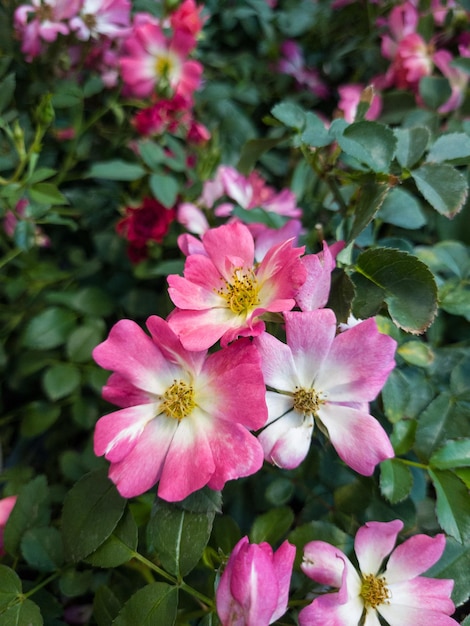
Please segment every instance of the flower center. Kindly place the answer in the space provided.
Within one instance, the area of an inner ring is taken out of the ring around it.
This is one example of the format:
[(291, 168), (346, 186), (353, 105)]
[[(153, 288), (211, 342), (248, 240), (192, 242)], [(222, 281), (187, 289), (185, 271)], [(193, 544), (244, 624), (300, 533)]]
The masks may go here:
[(320, 395), (313, 389), (307, 389), (296, 387), (296, 390), (293, 395), (294, 401), (294, 409), (303, 414), (312, 414), (315, 416), (320, 406), (323, 402), (320, 397)]
[(237, 315), (242, 313), (247, 314), (249, 310), (260, 304), (260, 300), (258, 296), (259, 288), (255, 273), (251, 270), (246, 270), (242, 268), (238, 268), (234, 271), (231, 283), (226, 282), (225, 288), (217, 291), (223, 297), (231, 311)]
[(54, 15), (53, 10), (51, 6), (47, 4), (41, 4), (41, 6), (36, 10), (36, 14), (37, 18), (40, 22), (51, 21), (53, 21), (54, 17)]
[(389, 604), (388, 601), (392, 595), (386, 585), (386, 579), (383, 577), (377, 577), (372, 574), (363, 575), (363, 579), (360, 594), (364, 601), (366, 607), (371, 607), (374, 609), (382, 603)]
[(156, 75), (164, 79), (169, 79), (169, 76), (173, 68), (173, 63), (169, 56), (165, 56), (161, 55), (163, 56), (158, 56), (155, 60), (154, 66)]
[(194, 391), (192, 386), (181, 380), (174, 380), (172, 385), (163, 393), (163, 401), (160, 408), (167, 416), (180, 421), (191, 413), (195, 406)]
[(97, 24), (95, 16), (91, 14), (88, 14), (84, 15), (83, 20), (86, 26), (91, 30), (95, 28)]

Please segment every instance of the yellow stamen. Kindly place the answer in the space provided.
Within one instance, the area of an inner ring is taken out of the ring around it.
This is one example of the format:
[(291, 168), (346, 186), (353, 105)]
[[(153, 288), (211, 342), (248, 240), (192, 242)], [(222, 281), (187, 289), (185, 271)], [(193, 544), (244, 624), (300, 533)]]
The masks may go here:
[(296, 390), (293, 395), (294, 401), (294, 409), (301, 413), (315, 415), (323, 402), (319, 394), (313, 389), (296, 388)]
[(242, 268), (236, 268), (232, 277), (231, 283), (226, 282), (225, 287), (216, 292), (223, 297), (231, 311), (237, 315), (242, 314), (246, 314), (260, 304), (259, 293), (259, 287), (256, 276), (252, 270), (245, 270)]
[(386, 585), (386, 579), (383, 577), (377, 577), (372, 574), (367, 575), (363, 575), (363, 579), (360, 594), (364, 601), (365, 607), (370, 607), (374, 609), (381, 604), (389, 604), (389, 599), (391, 598), (391, 594)]
[(155, 72), (158, 77), (168, 79), (169, 76), (173, 68), (172, 60), (168, 57), (160, 56), (155, 59)]
[(179, 421), (188, 416), (196, 406), (194, 398), (194, 391), (192, 386), (181, 380), (180, 381), (174, 380), (172, 385), (163, 393), (163, 401), (161, 405), (160, 410), (168, 416)]

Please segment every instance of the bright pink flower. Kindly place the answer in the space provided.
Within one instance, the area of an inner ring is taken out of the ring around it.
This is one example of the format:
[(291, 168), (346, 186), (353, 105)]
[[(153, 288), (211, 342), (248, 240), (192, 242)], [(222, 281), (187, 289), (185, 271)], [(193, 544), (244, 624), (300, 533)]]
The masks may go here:
[(189, 32), (192, 36), (196, 37), (202, 29), (204, 21), (200, 15), (203, 7), (198, 7), (194, 0), (184, 0), (170, 16), (170, 22), (173, 30), (181, 30)]
[(179, 94), (186, 98), (190, 98), (199, 85), (202, 72), (202, 66), (199, 62), (186, 59), (195, 46), (195, 39), (189, 32), (182, 30), (176, 30), (170, 38), (166, 37), (158, 23), (151, 19), (140, 18), (134, 25), (133, 33), (125, 40), (123, 47), (123, 54), (120, 60), (122, 78), (129, 94), (138, 97), (145, 98), (151, 96), (156, 89), (162, 91), (170, 90), (172, 94)]
[(223, 626), (267, 626), (280, 618), (287, 610), (289, 587), (296, 550), (287, 540), (273, 553), (271, 546), (265, 542), (258, 544), (250, 544), (246, 535), (236, 545), (233, 550), (222, 575), (216, 593), (217, 612)]
[(78, 12), (81, 0), (31, 0), (31, 4), (20, 5), (14, 12), (14, 26), (22, 41), (21, 49), (28, 61), (39, 55), (42, 51), (44, 42), (50, 43), (56, 40), (59, 34), (66, 35), (71, 31), (68, 20)]
[(292, 248), (292, 241), (288, 240), (270, 249), (259, 264), (255, 263), (253, 238), (248, 228), (240, 222), (234, 222), (207, 231), (202, 237), (203, 253), (190, 254), (185, 261), (184, 276), (172, 275), (168, 277), (170, 297), (177, 308), (170, 316), (169, 323), (188, 350), (206, 350), (220, 339), (223, 346), (240, 336), (255, 336), (263, 332), (265, 325), (261, 318), (264, 312), (280, 312), (290, 310), (295, 304), (295, 294), (306, 279), (306, 271), (300, 259), (305, 248)]
[(0, 499), (0, 557), (5, 554), (4, 545), (4, 541), (3, 539), (5, 526), (16, 503), (17, 496), (11, 496)]
[[(364, 92), (364, 86), (359, 84), (346, 84), (348, 85), (339, 86), (338, 91), (340, 98), (338, 103), (338, 107), (344, 114), (344, 119), (351, 123), (355, 120), (357, 109)], [(372, 100), (369, 108), (365, 116), (365, 119), (370, 120), (376, 120), (380, 115), (382, 108), (382, 101), (380, 96), (378, 93), (374, 92), (372, 96)]]
[[(342, 551), (323, 541), (312, 541), (305, 546), (304, 557), (301, 567), (305, 574), (322, 585), (338, 588), (338, 592), (325, 594), (317, 598), (299, 613), (299, 626), (316, 626), (321, 623), (336, 626), (379, 626), (379, 616), (391, 626), (457, 626), (457, 622), (450, 617), (455, 608), (450, 597), (453, 586), (453, 580), (428, 578), (420, 575), (438, 561), (445, 549), (445, 537), (441, 533), (433, 538), (422, 534), (411, 537), (394, 549), (398, 534), (404, 528), (400, 519), (389, 522), (369, 522), (358, 530), (355, 540), (355, 550), (359, 566), (359, 572)], [(382, 562), (389, 556), (385, 568)]]
[(263, 456), (259, 442), (248, 430), (260, 429), (266, 419), (266, 407), (264, 399), (264, 386), (257, 351), (246, 338), (208, 356), (206, 352), (190, 352), (185, 350), (167, 322), (156, 316), (151, 316), (146, 322), (151, 338), (132, 320), (120, 320), (111, 330), (109, 337), (94, 349), (93, 357), (101, 367), (114, 371), (103, 390), (103, 397), (122, 409), (103, 417), (97, 423), (94, 436), (94, 451), (99, 456), (104, 455), (111, 463), (109, 475), (123, 497), (132, 497), (144, 493), (159, 481), (158, 495), (168, 501), (179, 501), (206, 485), (212, 489), (221, 490), (227, 481), (255, 473), (262, 466)]
[(370, 319), (336, 336), (337, 325), (334, 313), (328, 309), (285, 313), (287, 345), (268, 333), (256, 337), (254, 342), (260, 352), (266, 385), (273, 390), (267, 392), (268, 416), (267, 427), (258, 435), (267, 460), (281, 467), (289, 469), (297, 467), (308, 453), (315, 421), (321, 430), (327, 434), (341, 459), (360, 474), (371, 475), (379, 462), (395, 455), (387, 435), (377, 420), (369, 414), (368, 403), (377, 397), (394, 365), (395, 340), (378, 332), (375, 319)]
[(140, 207), (126, 207), (125, 211), (126, 215), (116, 225), (116, 229), (117, 233), (128, 240), (129, 244), (128, 252), (129, 256), (133, 262), (137, 262), (147, 257), (147, 246), (148, 242), (153, 241), (158, 243), (162, 242), (169, 229), (170, 225), (175, 220), (175, 209), (172, 208), (168, 209), (162, 205), (156, 200), (150, 197), (145, 197)]
[(70, 22), (70, 26), (80, 40), (87, 41), (91, 39), (98, 39), (104, 36), (110, 39), (115, 39), (125, 37), (130, 31), (130, 15), (131, 5), (129, 0), (84, 0), (79, 13)]

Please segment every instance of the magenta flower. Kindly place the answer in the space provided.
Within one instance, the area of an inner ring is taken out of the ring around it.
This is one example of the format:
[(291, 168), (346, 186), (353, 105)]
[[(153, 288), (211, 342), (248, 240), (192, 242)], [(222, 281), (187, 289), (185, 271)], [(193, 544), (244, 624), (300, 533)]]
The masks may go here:
[(195, 40), (192, 34), (186, 30), (176, 30), (170, 38), (166, 37), (160, 26), (154, 19), (149, 17), (145, 19), (141, 17), (134, 25), (133, 33), (123, 43), (123, 52), (120, 62), (122, 78), (129, 94), (137, 97), (144, 98), (151, 96), (157, 88), (164, 91), (170, 89), (173, 94), (177, 94), (189, 99), (199, 85), (202, 72), (202, 65), (198, 62), (187, 58), (195, 45)]
[(6, 524), (15, 505), (17, 500), (17, 495), (13, 496), (10, 496), (0, 499), (0, 557), (5, 554), (3, 537)]
[(378, 332), (375, 320), (371, 318), (336, 336), (337, 325), (334, 313), (327, 308), (311, 311), (285, 313), (287, 345), (266, 332), (253, 340), (261, 355), (266, 385), (272, 389), (267, 392), (268, 417), (267, 426), (259, 435), (266, 459), (283, 468), (291, 469), (297, 467), (308, 453), (315, 422), (330, 439), (340, 458), (353, 469), (362, 475), (371, 475), (379, 462), (394, 456), (393, 448), (383, 428), (369, 413), (368, 403), (376, 398), (394, 365), (395, 340)]
[(260, 544), (250, 544), (246, 535), (235, 546), (227, 563), (216, 592), (216, 607), (222, 626), (268, 626), (281, 617), (287, 610), (289, 588), (296, 548), (286, 540), (274, 554), (270, 545), (264, 542)]
[(306, 279), (306, 271), (300, 259), (304, 249), (292, 247), (291, 239), (270, 248), (259, 265), (255, 263), (253, 237), (247, 227), (238, 221), (208, 231), (202, 235), (202, 250), (187, 257), (184, 269), (184, 277), (173, 275), (168, 276), (170, 297), (177, 308), (169, 317), (169, 325), (177, 333), (187, 350), (206, 350), (220, 339), (223, 346), (240, 336), (255, 336), (263, 332), (265, 325), (261, 318), (264, 312), (280, 312), (292, 309), (295, 304), (295, 294)]
[[(399, 519), (389, 522), (369, 522), (358, 530), (355, 540), (355, 551), (359, 565), (359, 572), (342, 551), (323, 541), (312, 541), (305, 546), (304, 557), (301, 567), (306, 575), (321, 584), (337, 588), (339, 592), (326, 594), (317, 598), (299, 613), (299, 626), (316, 626), (320, 624), (335, 626), (379, 626), (379, 615), (391, 626), (457, 626), (457, 622), (450, 617), (455, 608), (450, 596), (453, 586), (453, 580), (427, 578), (420, 575), (439, 560), (445, 547), (445, 536), (440, 534), (432, 538), (422, 534), (411, 537), (393, 550), (397, 537), (404, 525)], [(384, 568), (383, 561), (389, 556)]]
[(264, 388), (258, 353), (248, 340), (241, 340), (209, 356), (204, 352), (187, 352), (166, 322), (157, 316), (152, 316), (146, 321), (151, 338), (132, 320), (120, 320), (111, 330), (109, 337), (94, 349), (93, 357), (101, 367), (114, 371), (103, 390), (103, 397), (122, 409), (101, 418), (97, 423), (94, 435), (94, 451), (99, 456), (104, 455), (111, 463), (109, 475), (123, 497), (139, 496), (159, 481), (158, 495), (168, 501), (178, 501), (206, 485), (215, 490), (222, 489), (226, 481), (255, 473), (263, 464), (263, 454), (259, 442), (248, 430), (260, 429), (266, 419)]
[(130, 33), (131, 5), (129, 0), (83, 0), (79, 15), (75, 16), (70, 22), (71, 29), (76, 32), (76, 36), (80, 39), (84, 41), (91, 39), (99, 39), (103, 36), (113, 39), (121, 38)]

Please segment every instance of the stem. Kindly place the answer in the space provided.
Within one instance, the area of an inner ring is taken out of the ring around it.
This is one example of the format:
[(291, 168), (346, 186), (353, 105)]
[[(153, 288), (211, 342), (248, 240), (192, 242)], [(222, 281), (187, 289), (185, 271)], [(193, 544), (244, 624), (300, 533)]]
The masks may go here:
[(215, 608), (213, 600), (198, 591), (187, 584), (183, 580), (179, 580), (146, 558), (136, 551), (132, 551), (132, 557), (144, 564), (149, 568), (162, 577), (188, 593), (198, 600), (204, 605), (212, 610)]
[(398, 458), (396, 458), (396, 460), (403, 463), (403, 464), (422, 469), (428, 470), (429, 466), (428, 465), (406, 459)]
[(34, 588), (23, 594), (22, 595), (24, 599), (26, 599), (31, 596), (51, 582), (53, 580), (59, 576), (59, 575), (63, 572), (59, 571), (53, 574), (34, 587)]

